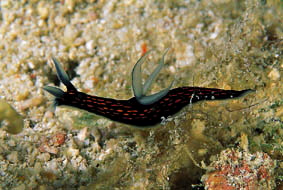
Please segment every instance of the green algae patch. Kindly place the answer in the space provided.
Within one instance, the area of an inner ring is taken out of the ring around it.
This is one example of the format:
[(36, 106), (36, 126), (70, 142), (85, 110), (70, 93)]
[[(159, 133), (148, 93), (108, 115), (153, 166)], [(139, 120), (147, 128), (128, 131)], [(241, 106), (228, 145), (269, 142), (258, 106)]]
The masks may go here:
[(13, 134), (17, 134), (21, 132), (23, 128), (24, 124), (23, 120), (21, 115), (17, 113), (15, 109), (5, 101), (4, 100), (0, 100), (0, 117), (1, 127), (3, 127), (8, 133)]

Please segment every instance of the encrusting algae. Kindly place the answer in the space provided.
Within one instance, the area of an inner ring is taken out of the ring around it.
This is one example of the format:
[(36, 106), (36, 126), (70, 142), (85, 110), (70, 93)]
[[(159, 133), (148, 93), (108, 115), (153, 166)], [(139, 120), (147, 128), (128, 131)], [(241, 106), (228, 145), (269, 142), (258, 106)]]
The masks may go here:
[(264, 189), (271, 190), (275, 188), (274, 170), (277, 164), (265, 153), (259, 152), (252, 154), (247, 151), (231, 149), (226, 149), (221, 152), (217, 160), (212, 162), (209, 167), (213, 168), (214, 171), (209, 172), (202, 177), (202, 182), (203, 181), (207, 190), (236, 190), (240, 189), (245, 190), (253, 190)]

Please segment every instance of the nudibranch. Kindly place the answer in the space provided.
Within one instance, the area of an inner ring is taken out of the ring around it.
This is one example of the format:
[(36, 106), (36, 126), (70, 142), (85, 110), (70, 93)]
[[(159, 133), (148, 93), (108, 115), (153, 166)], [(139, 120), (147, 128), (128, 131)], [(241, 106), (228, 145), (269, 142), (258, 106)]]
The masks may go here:
[(50, 86), (45, 86), (43, 89), (55, 96), (54, 105), (57, 106), (69, 106), (81, 109), (107, 118), (111, 120), (139, 127), (143, 128), (155, 125), (162, 122), (166, 118), (175, 114), (187, 105), (204, 100), (218, 100), (238, 98), (254, 90), (249, 89), (237, 91), (235, 90), (227, 90), (214, 88), (192, 87), (180, 87), (169, 90), (173, 83), (167, 88), (159, 92), (152, 95), (146, 96), (146, 93), (150, 88), (164, 64), (164, 58), (167, 52), (167, 50), (160, 60), (158, 65), (150, 75), (143, 85), (142, 83), (141, 74), (141, 65), (145, 60), (149, 52), (148, 52), (139, 59), (132, 70), (132, 88), (135, 96), (127, 100), (119, 100), (89, 95), (77, 90), (70, 81), (69, 77), (55, 58), (52, 58), (56, 69), (58, 78), (66, 87), (68, 91), (65, 92), (58, 88)]

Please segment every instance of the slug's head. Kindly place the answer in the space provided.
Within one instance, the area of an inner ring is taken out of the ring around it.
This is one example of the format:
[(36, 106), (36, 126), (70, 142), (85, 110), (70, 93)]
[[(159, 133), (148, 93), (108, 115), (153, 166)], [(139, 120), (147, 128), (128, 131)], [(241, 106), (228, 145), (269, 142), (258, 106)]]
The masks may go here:
[(70, 80), (67, 74), (59, 63), (55, 58), (52, 58), (54, 64), (57, 72), (57, 76), (60, 81), (67, 87), (67, 92), (65, 92), (62, 90), (58, 88), (51, 86), (47, 86), (43, 87), (44, 90), (48, 92), (54, 96), (55, 96), (54, 103), (53, 102), (54, 107), (61, 105), (63, 100), (64, 100), (64, 95), (65, 97), (67, 93), (71, 91), (76, 92), (77, 92), (76, 88), (73, 85), (70, 81)]

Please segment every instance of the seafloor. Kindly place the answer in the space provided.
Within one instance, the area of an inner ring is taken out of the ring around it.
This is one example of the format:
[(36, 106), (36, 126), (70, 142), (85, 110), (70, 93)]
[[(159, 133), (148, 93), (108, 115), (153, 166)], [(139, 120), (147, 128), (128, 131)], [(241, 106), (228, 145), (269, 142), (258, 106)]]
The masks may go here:
[[(206, 1), (193, 0), (189, 1), (173, 0), (136, 1), (132, 0), (45, 0), (0, 0), (0, 121), (2, 125), (0, 132), (0, 189), (14, 189), (18, 190), (33, 189), (195, 189), (274, 189), (283, 187), (283, 87), (282, 83), (283, 65), (283, 0), (259, 0), (237, 1), (222, 0)], [(57, 79), (51, 57), (55, 57), (61, 62), (71, 78), (73, 83), (80, 91), (99, 96), (120, 99), (129, 99), (132, 95), (130, 74), (133, 66), (143, 53), (151, 49), (156, 50), (151, 53), (149, 62), (144, 65), (144, 78), (148, 75), (162, 55), (166, 48), (170, 48), (166, 61), (166, 65), (153, 86), (152, 92), (165, 88), (175, 79), (174, 87), (185, 86), (194, 86), (240, 90), (245, 89), (255, 89), (256, 91), (236, 100), (202, 102), (188, 106), (178, 114), (169, 118), (165, 124), (145, 130), (131, 127), (72, 108), (60, 107), (52, 110), (52, 96), (42, 90), (47, 85), (64, 87)]]

